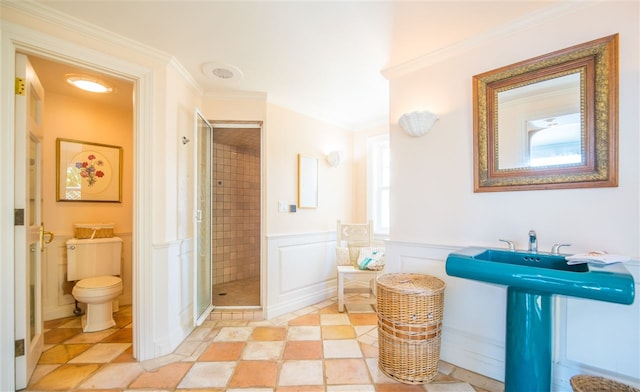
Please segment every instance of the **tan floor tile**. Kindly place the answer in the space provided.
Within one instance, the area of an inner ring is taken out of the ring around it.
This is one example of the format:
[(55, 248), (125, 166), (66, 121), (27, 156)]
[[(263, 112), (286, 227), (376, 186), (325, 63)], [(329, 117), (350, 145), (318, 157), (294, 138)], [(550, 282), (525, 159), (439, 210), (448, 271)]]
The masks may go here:
[(108, 389), (125, 388), (144, 371), (139, 363), (117, 363), (115, 364), (107, 364), (93, 374), (78, 387), (83, 388), (90, 389), (101, 388)]
[(358, 313), (375, 313), (375, 311), (371, 304), (349, 303), (348, 302), (345, 306), (349, 314)]
[(323, 368), (323, 362), (320, 360), (292, 360), (290, 361), (284, 361), (281, 367), (278, 386), (320, 385), (324, 385)]
[(323, 340), (323, 350), (325, 358), (361, 358), (363, 355), (359, 344), (356, 340), (352, 339), (346, 339), (342, 340)]
[(288, 340), (321, 340), (321, 330), (319, 326), (293, 326), (288, 328), (288, 332), (287, 337)]
[(322, 359), (323, 355), (322, 345), (321, 341), (288, 341), (286, 344), (283, 355), (283, 359), (288, 360), (299, 360)]
[(346, 384), (367, 384), (371, 383), (367, 366), (363, 359), (325, 359), (326, 379), (327, 385)]
[(192, 367), (193, 363), (178, 362), (161, 367), (153, 371), (144, 372), (128, 386), (130, 389), (139, 388), (146, 388), (171, 389), (175, 388), (188, 371)]
[(243, 342), (212, 342), (198, 360), (201, 361), (230, 361), (239, 360), (246, 344)]
[(325, 390), (324, 386), (320, 385), (310, 386), (312, 385), (305, 385), (301, 386), (278, 386), (275, 390), (275, 392), (325, 392)]
[(214, 339), (214, 341), (247, 341), (251, 335), (253, 331), (254, 327), (222, 327), (219, 332)]
[(133, 334), (131, 328), (123, 328), (109, 335), (104, 339), (99, 342), (103, 343), (133, 343)]
[(83, 332), (81, 328), (57, 328), (49, 331), (45, 332), (44, 340), (45, 344), (56, 344), (61, 343)]
[(201, 388), (205, 389), (212, 388), (225, 388), (237, 364), (235, 361), (231, 362), (195, 362), (179, 384), (178, 388), (194, 389)]
[(99, 364), (66, 364), (59, 367), (40, 379), (39, 381), (29, 386), (29, 389), (34, 390), (70, 390), (74, 388), (88, 376), (96, 371), (101, 365)]
[(376, 389), (374, 385), (337, 385), (333, 386), (327, 386), (327, 392), (376, 392)]
[(44, 352), (43, 352), (38, 361), (39, 364), (62, 364), (67, 362), (92, 347), (92, 345), (88, 344), (59, 344)]
[(277, 361), (239, 361), (234, 373), (229, 384), (230, 387), (240, 387), (244, 388), (251, 387), (275, 387), (277, 374)]
[(44, 321), (44, 328), (46, 329), (50, 329), (57, 328), (71, 320), (76, 319), (76, 317), (67, 317), (63, 318)]
[(66, 340), (65, 343), (69, 344), (74, 343), (96, 343), (100, 342), (106, 338), (110, 335), (115, 333), (119, 331), (119, 329), (111, 328), (104, 330), (95, 332), (85, 333), (80, 333)]
[(338, 310), (338, 304), (336, 303), (334, 303), (330, 305), (321, 309), (319, 312), (321, 314), (341, 314)]
[(59, 364), (38, 364), (35, 369), (33, 373), (29, 382), (31, 384), (35, 384), (45, 376), (60, 366)]
[(284, 341), (248, 341), (242, 354), (242, 359), (247, 360), (277, 360), (281, 358), (284, 345)]
[(383, 384), (397, 384), (397, 381), (389, 377), (380, 370), (377, 358), (366, 358), (366, 363), (373, 381), (376, 385)]
[(359, 342), (361, 351), (362, 351), (364, 357), (369, 358), (378, 358), (379, 353), (379, 349), (376, 347), (369, 344), (363, 342)]
[(131, 346), (125, 350), (122, 354), (115, 358), (111, 361), (112, 363), (131, 362), (136, 362), (136, 360), (133, 356), (133, 347)]
[(351, 325), (325, 325), (321, 327), (322, 335), (322, 339), (352, 339), (356, 337), (354, 329)]
[(69, 363), (106, 363), (110, 362), (124, 352), (132, 344), (128, 343), (99, 343), (69, 361)]
[(284, 340), (286, 336), (287, 329), (282, 327), (255, 327), (255, 328), (251, 336), (251, 340), (270, 341)]
[(425, 385), (425, 390), (428, 392), (476, 392), (474, 388), (470, 385), (466, 383), (454, 382), (450, 382), (448, 383), (430, 383), (427, 385)]
[(307, 314), (302, 316), (301, 316), (289, 321), (288, 324), (290, 326), (299, 326), (304, 325), (315, 326), (320, 324), (320, 318), (319, 314)]
[(376, 313), (371, 314), (369, 313), (357, 313), (353, 314), (349, 313), (349, 318), (352, 325), (377, 325), (378, 321), (378, 317)]
[(379, 392), (424, 392), (425, 390), (422, 385), (414, 385), (406, 384), (397, 383), (393, 384), (384, 384), (376, 385), (376, 391)]
[(321, 314), (320, 319), (322, 325), (350, 325), (350, 320), (348, 315), (343, 313), (344, 314)]

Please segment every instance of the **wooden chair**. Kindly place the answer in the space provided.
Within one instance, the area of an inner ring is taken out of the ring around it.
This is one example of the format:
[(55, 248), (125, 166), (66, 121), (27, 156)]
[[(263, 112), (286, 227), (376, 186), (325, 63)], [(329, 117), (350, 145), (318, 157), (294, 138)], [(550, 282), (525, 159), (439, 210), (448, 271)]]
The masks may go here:
[[(363, 224), (343, 224), (338, 219), (337, 224), (336, 245), (338, 290), (338, 308), (339, 312), (343, 312), (345, 303), (356, 303), (375, 304), (376, 300), (376, 277), (384, 271), (361, 270), (357, 266), (357, 261), (361, 248), (366, 247), (382, 247), (384, 243), (374, 241), (373, 221)], [(364, 280), (368, 282), (368, 286), (357, 285)], [(367, 294), (366, 297), (360, 295), (353, 297), (348, 294)], [(350, 287), (346, 287), (345, 283), (351, 283)]]

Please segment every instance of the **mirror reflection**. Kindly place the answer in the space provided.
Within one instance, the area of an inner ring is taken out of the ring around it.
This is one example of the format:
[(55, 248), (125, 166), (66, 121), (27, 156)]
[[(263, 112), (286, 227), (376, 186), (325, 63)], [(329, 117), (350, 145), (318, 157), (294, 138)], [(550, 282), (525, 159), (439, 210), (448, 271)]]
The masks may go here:
[(580, 72), (544, 80), (519, 87), (497, 91), (499, 133), (497, 134), (499, 155), (497, 158), (498, 170), (531, 167), (549, 166), (581, 163), (584, 155), (582, 148), (583, 143)]

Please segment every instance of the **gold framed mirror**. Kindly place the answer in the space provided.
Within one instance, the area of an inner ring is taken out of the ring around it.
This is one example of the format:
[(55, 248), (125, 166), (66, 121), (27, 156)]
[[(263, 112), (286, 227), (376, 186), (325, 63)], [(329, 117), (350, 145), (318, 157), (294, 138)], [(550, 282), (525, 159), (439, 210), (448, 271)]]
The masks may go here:
[(473, 76), (474, 162), (474, 192), (485, 192), (596, 187), (614, 187), (618, 185), (618, 158), (617, 154), (618, 132), (618, 35), (616, 34)]

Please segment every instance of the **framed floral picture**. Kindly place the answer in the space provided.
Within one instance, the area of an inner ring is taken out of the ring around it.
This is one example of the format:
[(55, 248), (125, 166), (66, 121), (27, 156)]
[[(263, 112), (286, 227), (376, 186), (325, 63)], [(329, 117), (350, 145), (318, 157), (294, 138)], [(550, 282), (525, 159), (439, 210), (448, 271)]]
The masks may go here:
[(56, 155), (57, 159), (56, 170), (57, 190), (56, 201), (97, 202), (122, 202), (122, 161), (123, 151), (122, 147), (109, 145), (58, 138), (56, 142)]

